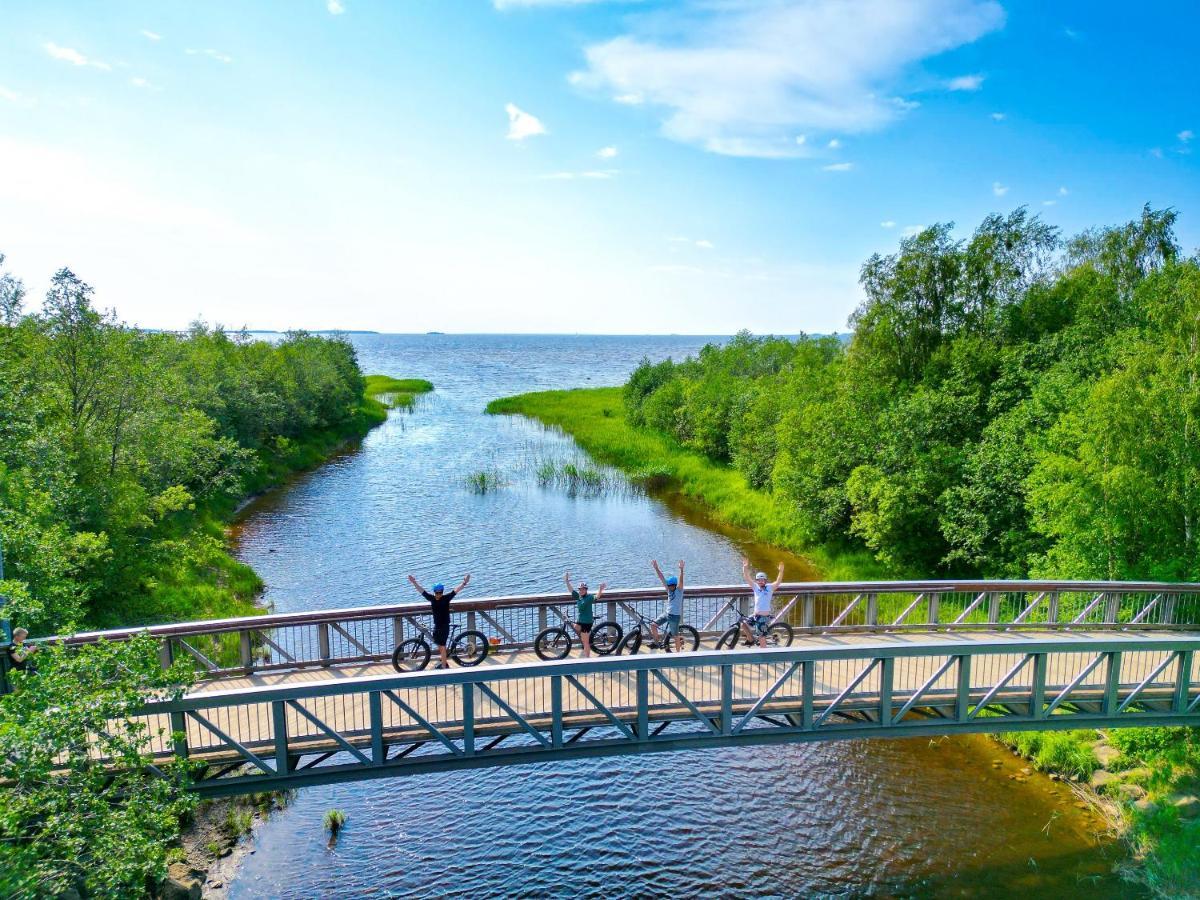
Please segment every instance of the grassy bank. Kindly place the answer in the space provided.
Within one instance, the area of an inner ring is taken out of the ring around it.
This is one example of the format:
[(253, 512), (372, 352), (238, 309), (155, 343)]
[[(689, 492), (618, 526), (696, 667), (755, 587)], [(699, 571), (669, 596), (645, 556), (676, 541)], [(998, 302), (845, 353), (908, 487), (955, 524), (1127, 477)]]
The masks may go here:
[(620, 387), (537, 392), (495, 400), (487, 405), (487, 413), (522, 415), (569, 433), (582, 448), (598, 460), (621, 469), (634, 480), (650, 483), (668, 482), (686, 496), (707, 506), (720, 521), (751, 531), (762, 540), (811, 559), (829, 581), (881, 578), (901, 574), (887, 571), (866, 552), (813, 546), (804, 539), (804, 532), (794, 510), (767, 492), (751, 488), (741, 474), (682, 447), (661, 433), (632, 427), (626, 420)]
[(300, 439), (276, 438), (271, 446), (258, 450), (258, 464), (244, 481), (242, 495), (221, 503), (184, 510), (173, 523), (176, 550), (159, 560), (144, 581), (144, 593), (110, 605), (89, 626), (99, 628), (254, 615), (264, 612), (257, 599), (264, 585), (254, 570), (231, 555), (226, 528), (243, 500), (280, 485), (295, 474), (317, 467), (386, 420), (389, 409), (411, 409), (417, 395), (434, 389), (430, 382), (418, 379), (396, 379), (389, 376), (366, 375), (364, 393), (353, 416), (336, 428), (316, 430)]

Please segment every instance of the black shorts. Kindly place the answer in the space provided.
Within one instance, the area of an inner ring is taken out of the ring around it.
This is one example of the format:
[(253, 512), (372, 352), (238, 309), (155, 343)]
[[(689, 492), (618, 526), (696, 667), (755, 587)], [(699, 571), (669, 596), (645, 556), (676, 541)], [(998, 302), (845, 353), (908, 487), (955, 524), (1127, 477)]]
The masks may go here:
[(580, 632), (585, 633), (590, 633), (593, 627), (593, 622), (577, 622), (576, 624)]
[(435, 620), (433, 630), (433, 639), (436, 646), (445, 646), (449, 637), (450, 625), (450, 621), (448, 617), (444, 620)]

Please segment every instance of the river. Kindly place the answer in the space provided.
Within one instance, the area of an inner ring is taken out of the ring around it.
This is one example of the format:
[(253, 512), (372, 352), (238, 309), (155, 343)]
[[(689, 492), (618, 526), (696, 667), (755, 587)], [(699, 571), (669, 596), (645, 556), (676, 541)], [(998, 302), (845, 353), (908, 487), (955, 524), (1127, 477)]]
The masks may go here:
[[(255, 849), (231, 889), (231, 897), (540, 896), (987, 896), (1025, 891), (1062, 896), (1131, 896), (1111, 871), (1121, 853), (1091, 837), (1096, 824), (1063, 785), (1036, 776), (1023, 783), (1010, 778), (1023, 764), (986, 738), (856, 741), (685, 752), (437, 774), (304, 789), (257, 832)], [(645, 496), (616, 484), (589, 495), (538, 486), (532, 472), (542, 460), (583, 457), (571, 440), (523, 420), (482, 414), (488, 399), (533, 390), (621, 383), (641, 358), (682, 358), (707, 342), (696, 337), (355, 335), (363, 371), (428, 378), (437, 386), (411, 413), (396, 412), (358, 447), (248, 506), (235, 530), (238, 554), (264, 577), (267, 599), (279, 612), (412, 600), (406, 575), (454, 583), (469, 570), (472, 596), (559, 590), (564, 569), (595, 584), (629, 588), (651, 584), (650, 557), (670, 565), (683, 556), (692, 583), (733, 582), (744, 554), (764, 569), (782, 557), (791, 580), (814, 577), (804, 560), (771, 551), (736, 530), (713, 528), (704, 515), (676, 496)], [(466, 487), (466, 475), (482, 468), (502, 472), (505, 486), (480, 496)], [(333, 806), (346, 812), (347, 826), (331, 850), (322, 831), (322, 815)]]

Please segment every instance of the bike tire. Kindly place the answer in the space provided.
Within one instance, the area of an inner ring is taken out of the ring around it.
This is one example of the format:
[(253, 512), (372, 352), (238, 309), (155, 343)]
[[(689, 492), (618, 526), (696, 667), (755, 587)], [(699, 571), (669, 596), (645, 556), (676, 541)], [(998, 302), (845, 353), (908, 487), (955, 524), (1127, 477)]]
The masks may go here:
[(788, 623), (778, 622), (769, 627), (767, 638), (768, 645), (788, 647), (792, 645), (794, 638), (794, 630)]
[(740, 626), (735, 625), (723, 633), (718, 639), (716, 646), (716, 650), (731, 650), (736, 649), (740, 636)]
[[(680, 652), (685, 652), (694, 651), (698, 649), (700, 641), (699, 633), (694, 627), (687, 625), (680, 625), (678, 628), (678, 637), (683, 639)], [(676, 636), (670, 636), (664, 635), (664, 648), (666, 652), (676, 652), (675, 648)]]
[(537, 656), (544, 661), (555, 661), (563, 659), (569, 655), (572, 643), (571, 636), (564, 627), (548, 627), (538, 634), (534, 642), (534, 650)]
[(640, 629), (634, 629), (627, 633), (622, 639), (615, 649), (615, 654), (618, 655), (624, 653), (631, 655), (637, 654), (642, 644), (642, 637)]
[(590, 646), (597, 655), (604, 656), (610, 655), (618, 648), (624, 636), (624, 631), (618, 623), (610, 621), (604, 621), (594, 625), (590, 634)]
[(400, 643), (393, 652), (391, 661), (394, 669), (400, 673), (423, 670), (427, 667), (431, 656), (431, 649), (428, 643), (420, 638), (410, 638)]
[(467, 667), (477, 666), (485, 660), (489, 652), (489, 645), (486, 635), (479, 631), (464, 631), (455, 637), (448, 648), (448, 653), (460, 666)]

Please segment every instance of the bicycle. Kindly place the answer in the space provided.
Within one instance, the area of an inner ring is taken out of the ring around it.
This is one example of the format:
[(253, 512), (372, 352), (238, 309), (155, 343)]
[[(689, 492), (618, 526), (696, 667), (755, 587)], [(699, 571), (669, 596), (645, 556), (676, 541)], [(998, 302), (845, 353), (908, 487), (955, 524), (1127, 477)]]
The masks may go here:
[[(623, 652), (632, 655), (637, 653), (645, 641), (652, 650), (661, 648), (668, 652), (674, 652), (675, 637), (668, 634), (666, 626), (659, 626), (660, 640), (655, 640), (653, 636), (652, 621), (638, 612), (631, 609), (635, 623), (616, 646), (615, 652), (618, 656)], [(698, 650), (700, 641), (699, 633), (693, 626), (680, 624), (678, 628), (678, 636), (682, 638), (682, 652)]]
[[(545, 661), (556, 661), (565, 658), (571, 651), (573, 642), (579, 642), (582, 646), (582, 639), (568, 623), (546, 628), (537, 635), (534, 642), (534, 650), (538, 657)], [(594, 623), (590, 633), (590, 647), (597, 655), (604, 656), (611, 654), (621, 642), (624, 632), (620, 625), (611, 621)]]
[[(461, 666), (466, 667), (478, 666), (489, 655), (490, 647), (486, 634), (477, 630), (468, 630), (457, 624), (452, 624), (449, 637), (446, 645), (449, 657)], [(393, 667), (400, 673), (423, 670), (428, 666), (432, 652), (432, 647), (424, 635), (403, 640), (394, 650), (391, 658)]]
[[(718, 638), (716, 649), (735, 649), (740, 641), (747, 646), (756, 646), (759, 636), (756, 630), (754, 617), (746, 615), (730, 605), (729, 607), (735, 614), (738, 621)], [(783, 622), (775, 622), (768, 627), (765, 637), (766, 647), (792, 646), (794, 638), (794, 631), (791, 625)], [(745, 640), (745, 634), (742, 628), (743, 624), (750, 630), (753, 640)]]

